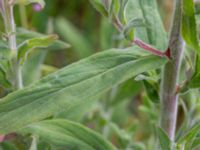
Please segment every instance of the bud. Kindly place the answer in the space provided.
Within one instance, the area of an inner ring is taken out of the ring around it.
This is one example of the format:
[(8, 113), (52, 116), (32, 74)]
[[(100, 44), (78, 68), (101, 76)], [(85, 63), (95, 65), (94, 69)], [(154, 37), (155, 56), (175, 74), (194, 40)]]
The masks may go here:
[(35, 3), (34, 5), (33, 3), (33, 10), (37, 12), (40, 12), (43, 8), (39, 3)]

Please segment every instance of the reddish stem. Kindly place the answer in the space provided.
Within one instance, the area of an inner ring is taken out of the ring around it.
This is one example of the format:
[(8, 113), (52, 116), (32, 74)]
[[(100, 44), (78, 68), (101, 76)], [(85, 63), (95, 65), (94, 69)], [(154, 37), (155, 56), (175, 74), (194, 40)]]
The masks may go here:
[(168, 57), (169, 59), (170, 54), (170, 50), (169, 49), (165, 52), (161, 52), (161, 51), (153, 47), (139, 39), (135, 38), (133, 41), (133, 43), (140, 47), (141, 48), (157, 56), (164, 57)]

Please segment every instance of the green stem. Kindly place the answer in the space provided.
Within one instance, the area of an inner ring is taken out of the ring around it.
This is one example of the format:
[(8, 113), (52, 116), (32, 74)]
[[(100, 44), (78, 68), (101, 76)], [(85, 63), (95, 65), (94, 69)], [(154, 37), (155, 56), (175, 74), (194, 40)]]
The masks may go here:
[(17, 50), (16, 33), (16, 27), (14, 17), (14, 3), (11, 2), (13, 1), (3, 0), (2, 0), (3, 8), (2, 13), (1, 11), (4, 21), (6, 34), (8, 39), (9, 48), (14, 55), (13, 62), (13, 77), (14, 79), (13, 84), (15, 89), (19, 89), (23, 88), (23, 83), (22, 78), (21, 67), (17, 59)]
[(179, 96), (176, 91), (176, 88), (178, 84), (179, 78), (180, 66), (182, 61), (183, 45), (183, 41), (181, 36), (182, 6), (182, 0), (175, 0), (175, 4), (174, 13), (171, 29), (169, 44), (170, 56), (170, 58), (168, 62), (165, 66), (163, 71), (163, 75), (161, 85), (161, 126), (166, 132), (172, 141), (174, 141), (175, 135), (177, 116), (178, 102)]

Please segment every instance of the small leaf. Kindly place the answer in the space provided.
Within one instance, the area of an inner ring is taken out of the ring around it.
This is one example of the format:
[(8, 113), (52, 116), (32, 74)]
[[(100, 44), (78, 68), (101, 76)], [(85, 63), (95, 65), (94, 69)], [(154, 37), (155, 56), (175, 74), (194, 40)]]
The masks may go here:
[(137, 19), (130, 20), (126, 26), (124, 27), (124, 31), (123, 32), (125, 37), (129, 40), (133, 40), (134, 38), (134, 29), (139, 27), (142, 28), (140, 27), (145, 27), (145, 24), (143, 19), (141, 18), (135, 18)]
[(162, 51), (165, 51), (167, 47), (167, 41), (168, 43), (166, 31), (165, 30), (160, 16), (158, 11), (157, 6), (156, 0), (128, 0), (125, 7), (124, 14), (126, 23), (130, 22), (132, 20), (140, 18), (140, 19), (144, 20), (146, 27), (138, 28), (135, 29), (134, 33), (134, 37), (135, 37), (153, 46)]
[(157, 83), (151, 83), (145, 80), (143, 82), (146, 90), (145, 90), (147, 93), (147, 95), (151, 101), (155, 103), (159, 103), (160, 101), (159, 102), (159, 97), (158, 90), (156, 86)]
[(110, 5), (109, 12), (110, 17), (112, 17), (114, 14), (114, 16), (118, 16), (118, 14), (120, 10), (120, 1), (118, 0), (112, 0)]
[(106, 17), (108, 17), (108, 12), (102, 3), (101, 0), (90, 0), (90, 2), (96, 10), (100, 12), (100, 13)]
[[(17, 31), (17, 41), (18, 39), (17, 43), (20, 44), (27, 40), (35, 38), (39, 38), (47, 36), (47, 35), (39, 33), (32, 31), (27, 30), (22, 28), (18, 28)], [(54, 50), (65, 49), (70, 47), (70, 45), (60, 40), (57, 40), (53, 41), (51, 45), (47, 48), (50, 50)]]
[(200, 148), (200, 137), (196, 137), (198, 138), (195, 138), (192, 144), (192, 148), (195, 149)]
[(166, 131), (162, 131), (164, 130), (160, 128), (157, 128), (159, 139), (162, 150), (171, 150), (170, 146), (171, 148), (171, 142), (168, 136), (165, 132)]
[(11, 86), (11, 84), (6, 77), (6, 73), (0, 68), (0, 86), (7, 88)]
[(36, 48), (46, 48), (54, 42), (57, 38), (57, 36), (55, 35), (51, 35), (49, 36), (37, 38), (35, 38), (27, 40), (20, 45), (18, 47), (18, 60), (20, 60), (20, 62), (22, 65), (25, 61), (27, 57), (31, 50), (35, 49)]
[(11, 84), (9, 80), (8, 79), (7, 70), (6, 66), (7, 68), (7, 60), (6, 62), (4, 61), (0, 61), (0, 86), (1, 86), (5, 88), (7, 88), (11, 87)]
[(200, 48), (199, 46), (197, 33), (196, 24), (195, 15), (194, 4), (193, 0), (183, 0), (183, 9), (182, 26), (182, 35), (186, 43), (197, 52), (198, 55), (200, 55)]
[(188, 85), (188, 87), (193, 89), (194, 88), (200, 88), (200, 56), (197, 56), (196, 61), (195, 70), (195, 74), (194, 72), (193, 76)]
[(49, 120), (40, 122), (29, 126), (25, 131), (33, 134), (37, 135), (46, 141), (52, 144), (52, 143), (60, 147), (68, 148), (71, 150), (116, 150), (112, 144), (111, 144), (100, 135), (88, 128), (87, 128), (80, 124), (62, 119), (55, 119), (53, 120)]
[(190, 143), (188, 142), (193, 142), (193, 141), (196, 137), (198, 134), (200, 130), (200, 123), (199, 123), (195, 125), (186, 133), (186, 134), (179, 139), (177, 143), (180, 144), (185, 142)]
[(22, 70), (24, 86), (26, 86), (31, 84), (39, 80), (41, 76), (41, 65), (43, 64), (47, 51), (38, 51), (34, 52), (30, 57), (28, 62), (27, 60), (23, 65)]

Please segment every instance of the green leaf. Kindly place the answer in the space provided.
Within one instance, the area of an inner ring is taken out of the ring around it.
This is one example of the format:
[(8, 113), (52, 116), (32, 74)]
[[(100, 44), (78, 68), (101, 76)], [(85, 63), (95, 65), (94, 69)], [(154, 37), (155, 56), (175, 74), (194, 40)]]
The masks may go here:
[(110, 6), (109, 10), (109, 14), (112, 18), (113, 14), (114, 16), (118, 16), (118, 14), (120, 10), (120, 1), (118, 0), (112, 0)]
[[(18, 39), (17, 43), (20, 44), (27, 40), (35, 38), (39, 38), (47, 36), (47, 35), (39, 33), (32, 31), (27, 30), (22, 28), (18, 28), (17, 31), (17, 41)], [(65, 49), (70, 47), (70, 45), (60, 40), (56, 40), (52, 42), (51, 46), (48, 47), (49, 50), (52, 50)]]
[(22, 68), (23, 80), (25, 86), (29, 85), (39, 80), (41, 76), (41, 65), (43, 64), (47, 51), (35, 51), (34, 54), (31, 55), (29, 59), (29, 61), (27, 61), (24, 63)]
[(141, 82), (133, 81), (135, 80), (131, 79), (123, 83), (118, 86), (117, 85), (116, 91), (116, 95), (114, 97), (112, 103), (111, 101), (111, 106), (114, 106), (123, 101), (126, 99), (129, 99), (133, 97), (142, 89), (142, 85)]
[(11, 52), (8, 47), (6, 42), (1, 40), (0, 41), (0, 60), (9, 60), (10, 59), (12, 55)]
[(19, 4), (28, 5), (32, 3), (36, 3), (40, 4), (43, 9), (45, 5), (45, 1), (43, 0), (15, 0), (15, 2)]
[(72, 150), (115, 150), (114, 146), (113, 146), (100, 135), (88, 128), (87, 128), (80, 124), (62, 119), (56, 119), (52, 120), (42, 121), (36, 124), (31, 125), (24, 131), (31, 133), (35, 135), (37, 135), (46, 141), (52, 144)]
[(200, 130), (200, 123), (199, 123), (195, 125), (186, 133), (186, 134), (179, 139), (177, 143), (180, 144), (185, 143), (183, 142), (191, 143), (192, 145), (192, 143), (198, 134)]
[(200, 137), (196, 137), (198, 138), (195, 138), (192, 144), (192, 148), (196, 149), (199, 148), (200, 148)]
[(9, 80), (8, 79), (8, 73), (7, 75), (8, 68), (7, 70), (8, 66), (8, 61), (0, 60), (0, 86), (5, 87), (3, 88), (7, 88), (11, 87), (11, 84)]
[(30, 39), (25, 41), (20, 45), (18, 47), (18, 60), (20, 60), (20, 63), (23, 64), (25, 62), (28, 55), (31, 51), (32, 50), (36, 48), (46, 48), (50, 45), (58, 38), (57, 35), (52, 35), (48, 36), (42, 37)]
[(157, 128), (159, 139), (162, 150), (171, 150), (170, 146), (171, 148), (171, 142), (168, 136), (165, 132), (166, 131), (162, 131), (164, 130), (160, 128)]
[(68, 42), (71, 44), (77, 54), (78, 54), (79, 58), (83, 58), (88, 56), (92, 54), (92, 48), (90, 44), (83, 35), (82, 36), (79, 30), (73, 26), (70, 22), (63, 18), (58, 18), (56, 21), (56, 29), (59, 34)]
[(120, 50), (118, 49), (114, 49), (99, 53), (73, 64), (54, 73), (49, 75), (36, 83), (26, 88), (17, 91), (12, 93), (0, 100), (0, 134), (9, 133), (28, 125), (31, 123), (39, 121), (51, 116), (56, 113), (61, 112), (75, 106), (81, 106), (82, 103), (93, 100), (100, 95), (109, 89), (114, 85), (124, 82), (132, 77), (149, 70), (156, 69), (162, 67), (166, 63), (166, 59), (155, 56), (147, 56), (150, 54), (135, 46), (125, 49)]
[(151, 83), (145, 80), (143, 81), (145, 88), (145, 92), (146, 90), (147, 95), (151, 101), (155, 103), (159, 103), (160, 101), (159, 100), (159, 96), (157, 86), (156, 88), (157, 83)]
[(188, 85), (188, 87), (193, 89), (194, 88), (200, 88), (200, 56), (197, 56), (196, 60), (195, 71), (193, 76)]
[(8, 80), (6, 74), (6, 73), (0, 66), (0, 86), (5, 87), (6, 87), (6, 88), (11, 86), (11, 84)]
[(124, 32), (123, 30), (124, 34), (124, 36), (129, 40), (135, 39), (134, 38), (134, 29), (140, 27), (145, 27), (145, 25), (144, 20), (140, 18), (135, 18), (137, 19), (130, 20), (124, 28)]
[(198, 35), (196, 22), (195, 15), (195, 11), (194, 4), (193, 0), (184, 0), (183, 3), (183, 9), (182, 26), (182, 35), (184, 39), (188, 46), (189, 46), (194, 50), (195, 50), (198, 56), (197, 57), (196, 61), (195, 72), (190, 82), (189, 83), (188, 87), (191, 88), (199, 88), (200, 86), (200, 51)]
[(193, 0), (183, 0), (183, 9), (182, 26), (182, 35), (186, 43), (198, 53), (199, 56), (200, 54), (200, 48), (199, 46), (197, 33), (196, 24), (195, 15), (194, 4)]
[(102, 0), (90, 0), (90, 2), (96, 10), (102, 14), (103, 16), (108, 17), (108, 12), (101, 1)]
[(124, 14), (126, 21), (126, 23), (130, 22), (132, 20), (140, 18), (140, 19), (144, 20), (146, 27), (135, 27), (135, 29), (134, 36), (151, 45), (152, 45), (158, 49), (164, 51), (167, 47), (167, 35), (164, 28), (163, 24), (158, 11), (157, 8), (156, 0), (128, 0), (128, 1), (126, 4)]

